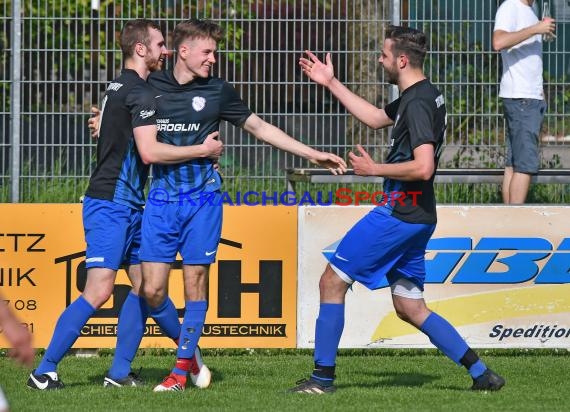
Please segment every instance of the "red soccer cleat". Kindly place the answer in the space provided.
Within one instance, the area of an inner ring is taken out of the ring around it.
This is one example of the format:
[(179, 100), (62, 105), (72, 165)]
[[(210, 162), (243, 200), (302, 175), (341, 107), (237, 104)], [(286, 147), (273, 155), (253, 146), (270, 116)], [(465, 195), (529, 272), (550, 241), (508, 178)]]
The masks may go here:
[(155, 392), (170, 391), (184, 391), (186, 383), (186, 377), (172, 373), (164, 379), (162, 383), (156, 386), (153, 391)]

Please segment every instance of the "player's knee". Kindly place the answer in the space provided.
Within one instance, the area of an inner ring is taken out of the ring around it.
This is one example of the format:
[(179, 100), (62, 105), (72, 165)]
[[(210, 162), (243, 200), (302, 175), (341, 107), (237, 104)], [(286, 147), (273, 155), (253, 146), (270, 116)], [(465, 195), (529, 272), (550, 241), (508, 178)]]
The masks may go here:
[(344, 280), (339, 277), (328, 264), (327, 267), (320, 279), (319, 286), (321, 302), (336, 303), (340, 303), (344, 302), (344, 296), (349, 286)]
[(400, 319), (408, 323), (411, 323), (411, 318), (410, 313), (407, 309), (406, 307), (399, 305), (395, 305), (395, 310), (398, 317)]
[(319, 281), (319, 289), (321, 293), (326, 292), (328, 292), (332, 290), (336, 287), (336, 283), (337, 279), (334, 278), (338, 278), (337, 277), (333, 270), (328, 265), (325, 271), (322, 275)]
[(166, 291), (161, 288), (157, 288), (151, 285), (147, 285), (145, 284), (143, 288), (143, 295), (150, 307), (156, 307), (160, 306), (166, 297)]
[(91, 290), (87, 291), (87, 290), (83, 293), (84, 297), (94, 308), (99, 309), (105, 303), (109, 300), (113, 292), (113, 288), (109, 287), (101, 286), (95, 290)]
[(394, 299), (394, 306), (397, 316), (402, 320), (406, 322), (410, 323), (414, 317), (414, 313), (416, 309), (415, 305), (411, 305), (407, 302), (401, 299)]
[(397, 316), (402, 320), (414, 326), (419, 328), (425, 319), (427, 315), (427, 307), (417, 304), (409, 305), (403, 304), (400, 302), (394, 305)]

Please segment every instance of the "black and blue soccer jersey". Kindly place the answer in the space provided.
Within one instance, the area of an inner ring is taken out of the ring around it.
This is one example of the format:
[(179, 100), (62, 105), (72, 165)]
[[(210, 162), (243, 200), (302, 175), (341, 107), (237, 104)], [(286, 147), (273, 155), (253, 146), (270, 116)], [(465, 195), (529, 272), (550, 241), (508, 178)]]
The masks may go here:
[(120, 76), (109, 84), (102, 102), (99, 136), (97, 146), (97, 164), (90, 180), (86, 195), (93, 198), (108, 200), (135, 208), (141, 208), (144, 204), (144, 187), (150, 170), (142, 161), (138, 153), (134, 138), (133, 129), (140, 126), (156, 125), (156, 111), (155, 94), (151, 87), (133, 70), (123, 69)]
[[(413, 150), (423, 144), (433, 144), (435, 152), (435, 167), (437, 168), (440, 153), (444, 142), (446, 126), (446, 109), (444, 99), (441, 93), (426, 79), (415, 84), (405, 90), (398, 99), (387, 105), (385, 109), (386, 113), (394, 122), (391, 137), (391, 147), (385, 163), (399, 163), (413, 160)], [(435, 197), (433, 183), (436, 170), (428, 181), (403, 181), (387, 178), (384, 182), (384, 193), (391, 198), (383, 207), (395, 217), (403, 221), (411, 223), (436, 223), (437, 219)]]
[[(171, 71), (153, 72), (149, 77), (148, 82), (156, 92), (158, 135), (159, 141), (178, 146), (201, 145), (209, 134), (218, 130), (220, 121), (225, 120), (240, 127), (252, 113), (230, 84), (218, 78), (210, 77), (196, 79), (186, 84), (179, 84)], [(214, 167), (214, 162), (210, 159), (192, 159), (192, 160), (174, 165), (153, 165), (151, 189), (154, 193), (165, 191), (163, 196), (170, 201), (181, 201), (186, 198), (198, 198), (202, 192), (211, 192), (221, 189), (221, 179)]]

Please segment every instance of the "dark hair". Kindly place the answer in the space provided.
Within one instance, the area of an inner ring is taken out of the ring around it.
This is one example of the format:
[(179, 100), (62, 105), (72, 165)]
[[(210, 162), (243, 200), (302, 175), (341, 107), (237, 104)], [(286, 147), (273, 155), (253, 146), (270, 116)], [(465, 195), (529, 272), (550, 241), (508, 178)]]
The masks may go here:
[(427, 52), (426, 37), (424, 33), (413, 28), (391, 25), (386, 28), (385, 34), (385, 38), (393, 40), (393, 48), (392, 52), (396, 55), (400, 54), (404, 54), (407, 56), (411, 66), (418, 68), (422, 67)]
[(222, 27), (210, 20), (192, 19), (181, 22), (174, 28), (173, 37), (174, 47), (177, 51), (179, 47), (186, 39), (195, 39), (199, 38), (204, 39), (213, 39), (217, 43), (223, 39), (224, 35), (224, 31)]
[(134, 54), (135, 45), (139, 42), (149, 47), (150, 35), (150, 30), (155, 29), (161, 31), (160, 26), (154, 21), (146, 19), (138, 19), (134, 20), (131, 20), (126, 23), (121, 30), (119, 42), (124, 58), (132, 57)]

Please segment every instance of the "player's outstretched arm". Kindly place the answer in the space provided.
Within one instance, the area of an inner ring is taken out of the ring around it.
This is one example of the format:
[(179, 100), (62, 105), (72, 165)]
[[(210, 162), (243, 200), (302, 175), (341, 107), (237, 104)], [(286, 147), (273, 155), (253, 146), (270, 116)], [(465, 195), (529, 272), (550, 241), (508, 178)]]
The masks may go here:
[(383, 109), (380, 109), (351, 91), (334, 76), (334, 68), (332, 62), (330, 53), (327, 53), (325, 58), (326, 64), (319, 60), (316, 55), (307, 50), (305, 51), (307, 58), (302, 57), (299, 61), (299, 65), (304, 73), (312, 80), (321, 85), (328, 88), (333, 94), (347, 109), (353, 115), (368, 126), (374, 129), (382, 128), (393, 124), (392, 120), (388, 117)]
[(329, 169), (334, 174), (341, 174), (345, 172), (347, 167), (345, 161), (340, 157), (334, 154), (321, 152), (306, 145), (288, 135), (280, 129), (266, 122), (253, 113), (247, 119), (243, 127), (246, 131), (250, 133), (258, 139), (267, 143), (277, 148), (302, 157), (313, 163)]

